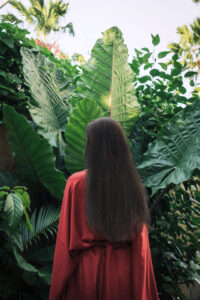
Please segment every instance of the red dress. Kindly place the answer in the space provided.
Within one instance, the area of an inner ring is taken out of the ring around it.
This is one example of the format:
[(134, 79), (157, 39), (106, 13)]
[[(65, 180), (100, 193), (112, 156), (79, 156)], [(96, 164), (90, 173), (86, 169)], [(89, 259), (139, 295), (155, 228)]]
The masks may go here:
[(57, 236), (50, 292), (50, 300), (135, 300), (159, 300), (153, 270), (147, 230), (146, 226), (144, 225), (141, 233), (137, 234), (133, 240), (128, 242), (111, 244), (105, 239), (100, 238), (91, 231), (87, 224), (85, 214), (85, 180), (86, 170), (74, 174), (68, 178), (64, 194)]

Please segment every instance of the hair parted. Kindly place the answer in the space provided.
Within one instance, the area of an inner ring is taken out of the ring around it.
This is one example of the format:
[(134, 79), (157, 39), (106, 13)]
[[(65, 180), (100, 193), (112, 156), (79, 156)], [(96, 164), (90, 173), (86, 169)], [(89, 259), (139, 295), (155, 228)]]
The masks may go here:
[(86, 135), (87, 139), (85, 151), (85, 159), (87, 171), (86, 180), (86, 216), (89, 227), (97, 234), (102, 234), (109, 242), (117, 242), (132, 239), (136, 231), (140, 231), (144, 223), (149, 225), (149, 213), (145, 188), (142, 184), (141, 180), (132, 159), (128, 144), (122, 128), (119, 123), (111, 118), (104, 117), (95, 120), (88, 124)]

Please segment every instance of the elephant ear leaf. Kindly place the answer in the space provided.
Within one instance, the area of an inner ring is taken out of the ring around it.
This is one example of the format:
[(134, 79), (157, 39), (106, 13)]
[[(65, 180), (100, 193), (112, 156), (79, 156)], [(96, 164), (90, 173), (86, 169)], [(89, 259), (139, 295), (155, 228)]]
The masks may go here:
[(86, 130), (88, 123), (95, 119), (103, 116), (103, 112), (101, 108), (97, 104), (95, 101), (88, 99), (84, 99), (79, 102), (75, 108), (67, 125), (65, 134), (66, 142), (66, 153), (65, 157), (66, 169), (71, 173), (73, 173), (84, 169), (85, 165), (84, 158), (84, 153), (86, 141)]
[(131, 129), (136, 122), (140, 115), (141, 109), (136, 97), (134, 88), (132, 84), (133, 78), (133, 73), (127, 61), (128, 59), (128, 51), (126, 46), (124, 43), (121, 31), (116, 26), (104, 31), (102, 39), (98, 39), (93, 49), (92, 48), (91, 58), (83, 68), (83, 74), (80, 78), (79, 86), (85, 98), (86, 97), (95, 100), (109, 116), (118, 121), (122, 126), (127, 136), (129, 136)]
[(71, 106), (69, 102), (70, 84), (69, 80), (64, 75), (63, 71), (59, 69), (44, 56), (37, 51), (22, 47), (21, 50), (23, 65), (24, 76), (27, 84), (29, 85), (32, 96), (33, 96), (34, 102), (30, 103), (30, 108), (29, 110), (32, 117), (35, 122), (39, 127), (38, 132), (46, 138), (52, 146), (59, 147), (59, 143), (61, 142), (61, 132), (65, 130), (68, 119), (71, 113)]
[(152, 188), (154, 194), (159, 189), (167, 187), (171, 183), (178, 184), (189, 179), (195, 169), (200, 168), (200, 103), (197, 102), (187, 107), (176, 114), (160, 132), (156, 140), (149, 144), (142, 163), (137, 168), (145, 186)]
[(22, 180), (31, 186), (34, 190), (40, 188), (38, 187), (44, 186), (56, 199), (62, 200), (63, 193), (65, 185), (65, 178), (63, 174), (59, 171), (55, 169), (55, 157), (52, 148), (46, 140), (42, 138), (34, 131), (32, 127), (23, 115), (16, 113), (14, 109), (4, 103), (3, 108), (3, 120), (7, 127), (9, 131), (9, 142), (11, 146), (15, 153), (15, 159), (18, 171)]

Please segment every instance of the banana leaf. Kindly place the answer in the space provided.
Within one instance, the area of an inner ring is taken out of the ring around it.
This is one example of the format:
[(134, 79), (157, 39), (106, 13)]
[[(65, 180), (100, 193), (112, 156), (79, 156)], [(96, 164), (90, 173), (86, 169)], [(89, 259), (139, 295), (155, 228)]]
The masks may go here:
[(24, 116), (16, 113), (14, 109), (4, 103), (3, 108), (3, 120), (6, 126), (9, 130), (9, 142), (11, 146), (15, 153), (15, 159), (17, 167), (19, 173), (21, 178), (35, 189), (40, 189), (41, 185), (45, 187), (55, 198), (61, 200), (63, 195), (65, 184), (65, 178), (63, 174), (54, 168), (55, 162), (55, 157), (52, 148), (49, 144), (45, 139), (40, 137), (33, 129)]
[(178, 184), (188, 180), (191, 176), (194, 170), (200, 168), (200, 101), (197, 101), (176, 114), (160, 132), (156, 140), (149, 144), (142, 163), (137, 168), (140, 174), (142, 180), (145, 186), (153, 188), (154, 193), (159, 189), (167, 187), (170, 183)]
[(97, 102), (108, 115), (119, 122), (122, 126), (128, 138), (131, 129), (136, 122), (140, 115), (141, 109), (136, 97), (134, 88), (132, 84), (134, 74), (127, 61), (128, 59), (128, 52), (127, 47), (124, 43), (121, 31), (116, 26), (104, 31), (102, 39), (98, 39), (93, 49), (92, 48), (91, 59), (83, 66), (83, 73), (78, 84), (83, 96), (92, 99)]
[(66, 151), (65, 149), (66, 154), (64, 158), (65, 159), (66, 169), (71, 173), (73, 173), (84, 169), (85, 165), (84, 158), (84, 153), (86, 141), (86, 130), (88, 123), (95, 119), (103, 116), (103, 112), (101, 108), (97, 104), (95, 101), (88, 99), (84, 99), (79, 102), (75, 108), (67, 125), (65, 134), (66, 142)]
[(27, 84), (29, 85), (32, 96), (35, 102), (29, 103), (29, 110), (33, 119), (38, 126), (38, 132), (46, 138), (52, 146), (58, 147), (62, 151), (64, 142), (61, 133), (65, 131), (66, 125), (71, 114), (71, 106), (69, 102), (70, 82), (64, 75), (63, 71), (57, 67), (44, 56), (39, 53), (35, 50), (22, 47), (21, 50), (23, 65), (24, 76)]

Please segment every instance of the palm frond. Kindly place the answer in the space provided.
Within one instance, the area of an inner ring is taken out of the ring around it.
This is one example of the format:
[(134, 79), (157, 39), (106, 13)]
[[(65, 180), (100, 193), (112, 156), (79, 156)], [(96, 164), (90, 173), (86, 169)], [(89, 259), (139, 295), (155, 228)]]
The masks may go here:
[(34, 210), (34, 211), (30, 219), (33, 229), (33, 231), (31, 231), (25, 226), (23, 226), (22, 231), (22, 239), (24, 247), (25, 248), (26, 248), (32, 245), (32, 243), (36, 242), (40, 240), (41, 236), (44, 236), (47, 240), (51, 236), (55, 236), (57, 232), (57, 228), (60, 214), (60, 208), (58, 208), (52, 205), (48, 205), (50, 206), (42, 206), (37, 214), (37, 210)]
[(29, 23), (33, 23), (33, 19), (30, 13), (29, 9), (28, 9), (19, 1), (13, 0), (9, 2), (12, 6), (18, 10), (26, 19)]
[(23, 23), (23, 21), (18, 19), (16, 16), (10, 13), (6, 14), (4, 14), (0, 16), (0, 18), (2, 22), (6, 22), (7, 21), (15, 24), (16, 25), (21, 24), (19, 23)]
[(73, 25), (71, 22), (69, 23), (65, 26), (61, 27), (61, 29), (65, 32), (66, 29), (68, 29), (70, 34), (74, 36), (75, 36), (74, 27), (73, 29)]

